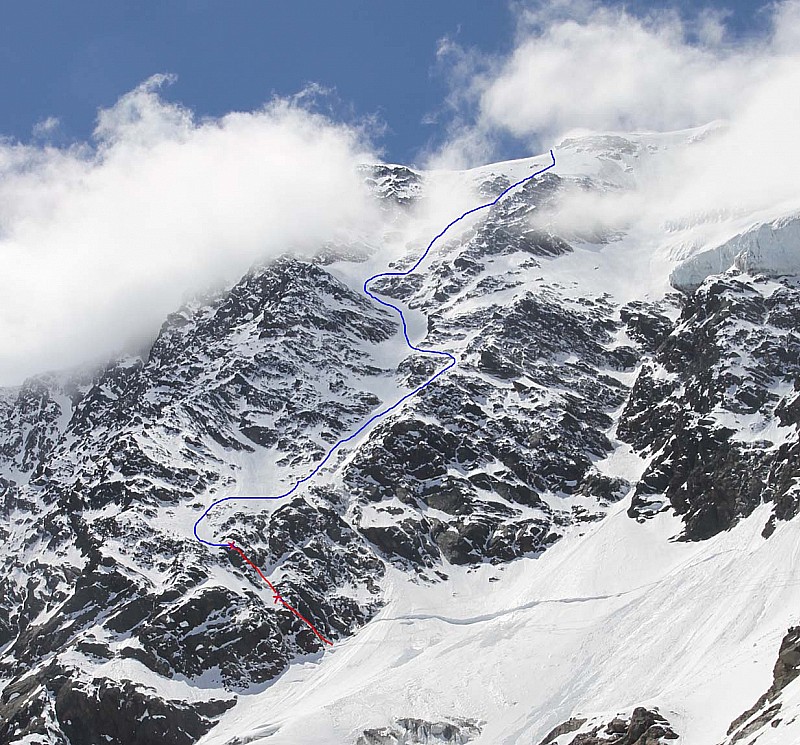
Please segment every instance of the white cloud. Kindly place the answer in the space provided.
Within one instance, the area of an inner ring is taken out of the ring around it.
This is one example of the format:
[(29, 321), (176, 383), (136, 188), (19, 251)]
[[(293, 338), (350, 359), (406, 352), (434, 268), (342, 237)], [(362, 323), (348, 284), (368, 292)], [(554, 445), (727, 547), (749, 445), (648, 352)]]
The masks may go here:
[[(619, 7), (581, 0), (562, 0), (541, 5), (517, 7), (519, 16), (518, 37), (513, 51), (505, 58), (486, 60), (447, 41), (440, 47), (440, 60), (450, 68), (453, 85), (450, 100), (460, 125), (436, 163), (466, 155), (470, 160), (492, 158), (492, 146), (498, 135), (512, 135), (540, 148), (549, 147), (565, 135), (576, 130), (602, 131), (673, 130), (704, 124), (715, 119), (734, 119), (780, 72), (776, 69), (785, 58), (796, 61), (800, 31), (800, 4), (795, 0), (774, 6), (770, 37), (733, 43), (726, 32), (726, 15), (702, 9), (691, 22), (682, 20), (676, 12), (664, 11), (642, 19)], [(469, 117), (471, 127), (460, 126)]]
[(313, 248), (341, 232), (363, 225), (371, 209), (354, 166), (370, 158), (362, 131), (335, 123), (307, 109), (303, 100), (274, 100), (260, 112), (234, 113), (215, 120), (196, 121), (191, 111), (160, 99), (158, 88), (170, 78), (158, 75), (121, 98), (115, 106), (99, 113), (94, 143), (62, 149), (44, 146), (0, 144), (0, 266), (3, 272), (0, 299), (0, 383), (12, 383), (31, 373), (106, 357), (127, 340), (155, 332), (164, 316), (190, 294), (221, 278), (233, 280), (255, 261), (295, 247)]
[[(453, 89), (450, 98), (457, 124), (443, 148), (431, 158), (432, 165), (458, 167), (496, 159), (498, 140), (514, 136), (535, 152), (557, 147), (565, 137), (589, 132), (674, 131), (718, 121), (719, 125), (703, 140), (648, 159), (636, 173), (634, 188), (600, 196), (575, 191), (564, 200), (558, 213), (546, 216), (551, 225), (564, 230), (619, 229), (666, 242), (664, 226), (710, 225), (724, 216), (783, 214), (800, 208), (800, 0), (783, 1), (764, 10), (771, 25), (762, 37), (737, 40), (727, 31), (725, 14), (700, 10), (692, 21), (683, 20), (672, 10), (640, 18), (616, 6), (608, 8), (590, 0), (558, 0), (542, 6), (518, 5), (519, 23), (515, 47), (505, 58), (487, 59), (446, 42), (441, 46), (443, 63), (450, 65)], [(691, 241), (711, 240), (723, 231), (710, 229), (693, 231)]]
[(32, 134), (35, 139), (47, 139), (57, 132), (57, 131), (60, 126), (60, 120), (56, 117), (50, 116), (36, 123), (32, 129)]

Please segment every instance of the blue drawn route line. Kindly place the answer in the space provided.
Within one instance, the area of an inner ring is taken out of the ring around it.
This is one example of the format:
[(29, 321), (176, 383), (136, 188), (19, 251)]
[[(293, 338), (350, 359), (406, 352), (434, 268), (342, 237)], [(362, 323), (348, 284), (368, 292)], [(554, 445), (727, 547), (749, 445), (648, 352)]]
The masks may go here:
[(446, 351), (426, 349), (415, 346), (410, 340), (405, 316), (401, 308), (375, 295), (368, 289), (368, 285), (375, 280), (386, 277), (404, 277), (414, 272), (427, 257), (433, 246), (449, 229), (469, 215), (496, 205), (506, 194), (557, 165), (552, 149), (550, 151), (552, 163), (545, 167), (507, 187), (493, 200), (465, 212), (451, 222), (438, 234), (432, 239), (425, 250), (412, 267), (404, 271), (378, 273), (365, 280), (363, 284), (363, 292), (376, 302), (397, 312), (402, 323), (403, 333), (408, 348), (416, 352), (447, 358), (448, 363), (425, 382), (403, 396), (393, 404), (371, 416), (364, 424), (351, 434), (337, 441), (311, 472), (296, 481), (293, 486), (282, 494), (271, 496), (228, 496), (212, 502), (195, 523), (193, 531), (196, 539), (207, 546), (225, 548), (231, 548), (231, 542), (221, 543), (205, 540), (198, 535), (198, 527), (214, 508), (226, 502), (237, 500), (277, 500), (290, 496), (303, 484), (313, 478), (325, 465), (342, 445), (354, 439), (375, 422), (396, 409), (407, 400), (418, 394), (455, 365), (457, 361), (454, 355)]

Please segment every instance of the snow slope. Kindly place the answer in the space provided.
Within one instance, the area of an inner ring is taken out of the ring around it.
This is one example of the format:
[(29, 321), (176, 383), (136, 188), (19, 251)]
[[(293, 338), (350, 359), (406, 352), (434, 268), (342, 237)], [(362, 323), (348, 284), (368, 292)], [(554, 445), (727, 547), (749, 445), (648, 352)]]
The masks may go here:
[[(263, 693), (245, 697), (201, 743), (215, 745), (267, 731), (275, 734), (251, 742), (278, 743), (342, 743), (354, 741), (360, 729), (385, 725), (398, 716), (436, 720), (446, 717), (478, 718), (488, 723), (476, 743), (538, 743), (555, 725), (575, 715), (612, 715), (636, 705), (657, 705), (688, 743), (720, 743), (732, 719), (749, 707), (770, 684), (772, 663), (785, 628), (797, 622), (800, 597), (800, 524), (784, 523), (767, 545), (759, 535), (764, 516), (763, 510), (712, 542), (693, 544), (669, 542), (678, 525), (666, 514), (642, 526), (626, 517), (624, 501), (609, 517), (580, 535), (569, 536), (537, 560), (521, 559), (501, 570), (487, 565), (471, 572), (448, 567), (451, 580), (440, 586), (420, 587), (389, 577), (389, 603), (367, 627), (323, 657), (294, 668)], [(777, 743), (800, 737), (800, 722), (779, 730)]]

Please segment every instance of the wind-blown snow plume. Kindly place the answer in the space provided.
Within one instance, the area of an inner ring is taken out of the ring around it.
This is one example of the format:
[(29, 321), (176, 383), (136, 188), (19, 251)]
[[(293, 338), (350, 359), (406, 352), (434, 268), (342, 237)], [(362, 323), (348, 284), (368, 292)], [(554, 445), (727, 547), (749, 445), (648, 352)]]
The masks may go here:
[(351, 234), (369, 218), (370, 208), (355, 166), (370, 158), (363, 131), (335, 123), (307, 108), (302, 97), (274, 100), (257, 112), (229, 114), (219, 119), (197, 121), (189, 110), (161, 99), (157, 89), (170, 78), (156, 75), (99, 114), (93, 143), (66, 148), (0, 143), (0, 263), (4, 282), (0, 304), (0, 383), (14, 383), (27, 374), (107, 356), (123, 342), (151, 337), (163, 317), (187, 295), (219, 281), (233, 279), (256, 261), (286, 250), (316, 247), (343, 231)]

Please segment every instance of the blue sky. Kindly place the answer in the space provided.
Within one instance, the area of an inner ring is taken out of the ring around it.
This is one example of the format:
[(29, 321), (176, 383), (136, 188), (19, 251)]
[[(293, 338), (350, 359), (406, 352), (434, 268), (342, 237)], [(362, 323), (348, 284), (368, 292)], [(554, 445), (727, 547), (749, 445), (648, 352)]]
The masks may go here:
[[(0, 135), (27, 142), (36, 123), (54, 116), (61, 121), (55, 139), (60, 144), (90, 137), (98, 107), (106, 107), (154, 73), (173, 73), (179, 78), (164, 94), (168, 99), (181, 102), (202, 116), (257, 108), (275, 93), (288, 96), (312, 82), (335, 89), (336, 115), (345, 119), (376, 114), (387, 126), (378, 141), (388, 161), (413, 162), (428, 143), (442, 137), (442, 101), (448, 90), (446, 73), (436, 65), (436, 45), (444, 36), (487, 54), (507, 53), (513, 44), (514, 12), (505, 0), (296, 0), (280, 3), (269, 0), (140, 0), (136, 2), (28, 0), (3, 6), (0, 33)], [(730, 26), (738, 35), (752, 33), (759, 25), (758, 2), (712, 2), (713, 7), (731, 9)], [(695, 4), (682, 0), (677, 3), (632, 2), (627, 7), (640, 11), (666, 6), (690, 8)], [(521, 144), (509, 144), (507, 155), (521, 155)]]

